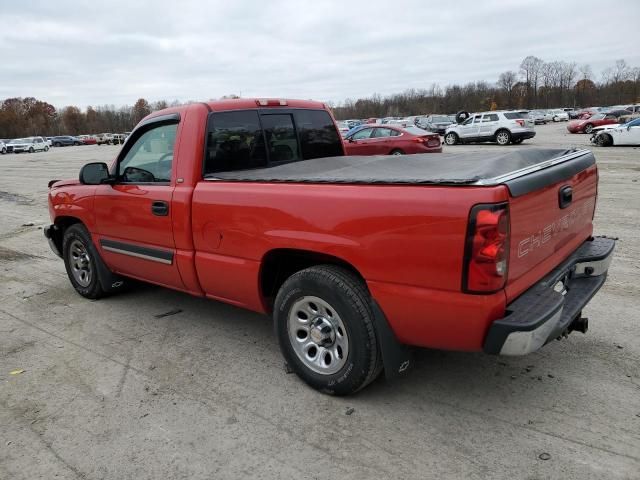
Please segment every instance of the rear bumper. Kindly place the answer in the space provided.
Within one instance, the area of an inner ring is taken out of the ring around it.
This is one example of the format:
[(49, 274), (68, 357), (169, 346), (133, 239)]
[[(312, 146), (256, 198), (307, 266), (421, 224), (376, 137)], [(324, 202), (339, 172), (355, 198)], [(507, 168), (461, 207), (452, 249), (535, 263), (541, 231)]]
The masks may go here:
[(524, 139), (529, 139), (535, 137), (536, 133), (535, 131), (525, 131), (523, 132), (512, 132), (512, 139), (518, 140), (521, 139), (526, 140)]
[(605, 282), (609, 266), (613, 257), (615, 240), (598, 236), (582, 244), (571, 256), (544, 278), (507, 306), (507, 315), (503, 318), (495, 321), (489, 329), (483, 348), (486, 353), (508, 355), (524, 355), (537, 350), (551, 340), (573, 330), (574, 323), (580, 319), (582, 309), (586, 305)]

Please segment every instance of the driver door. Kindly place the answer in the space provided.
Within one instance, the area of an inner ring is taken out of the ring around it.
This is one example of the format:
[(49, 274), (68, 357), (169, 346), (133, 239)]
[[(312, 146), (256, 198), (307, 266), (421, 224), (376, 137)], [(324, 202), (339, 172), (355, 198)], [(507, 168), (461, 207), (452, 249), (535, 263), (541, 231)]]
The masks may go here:
[(478, 137), (481, 119), (482, 115), (478, 115), (469, 118), (463, 122), (459, 128), (460, 136), (463, 139), (473, 139)]
[(373, 128), (363, 128), (349, 137), (345, 145), (347, 150), (348, 155), (370, 155), (375, 154), (375, 143), (372, 143), (371, 135), (373, 131)]
[(116, 182), (112, 185), (99, 185), (96, 190), (94, 207), (98, 239), (94, 239), (106, 264), (117, 273), (180, 289), (184, 288), (175, 260), (176, 250), (173, 236), (171, 203), (175, 184), (174, 146), (179, 119), (168, 120), (164, 116), (164, 120), (148, 122), (137, 129), (118, 157), (115, 167)]

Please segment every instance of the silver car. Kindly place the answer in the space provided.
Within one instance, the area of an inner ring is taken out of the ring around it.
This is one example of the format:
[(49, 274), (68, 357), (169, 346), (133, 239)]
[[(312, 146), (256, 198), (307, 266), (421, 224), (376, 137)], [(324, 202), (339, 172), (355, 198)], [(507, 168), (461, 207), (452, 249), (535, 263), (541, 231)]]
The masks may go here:
[(474, 114), (462, 123), (448, 126), (445, 133), (444, 140), (447, 145), (454, 145), (459, 143), (478, 142), (495, 142), (501, 145), (507, 145), (511, 143), (518, 144), (527, 139), (533, 138), (536, 134), (533, 120), (525, 113), (513, 111), (492, 111)]

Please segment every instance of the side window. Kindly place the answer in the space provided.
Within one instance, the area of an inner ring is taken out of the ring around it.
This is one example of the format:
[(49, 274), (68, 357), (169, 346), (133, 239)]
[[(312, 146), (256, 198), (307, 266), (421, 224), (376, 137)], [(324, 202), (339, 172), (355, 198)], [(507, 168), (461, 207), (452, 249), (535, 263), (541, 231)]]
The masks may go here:
[(477, 124), (481, 122), (482, 115), (476, 115), (474, 118), (474, 124)]
[(354, 140), (359, 140), (371, 138), (370, 137), (373, 130), (374, 129), (366, 128), (354, 133), (351, 138)]
[(381, 138), (390, 137), (392, 132), (392, 130), (387, 128), (375, 128), (371, 137), (372, 138)]
[(279, 162), (300, 160), (300, 155), (296, 133), (294, 128), (292, 116), (289, 114), (263, 114), (261, 117), (262, 126), (264, 130), (266, 141), (266, 145), (269, 152), (269, 158), (270, 162)]
[[(267, 166), (267, 155), (264, 141), (264, 137), (257, 110), (239, 110), (235, 111), (214, 113), (209, 116), (207, 140), (207, 152), (205, 162), (205, 175), (209, 173), (265, 167)], [(271, 126), (276, 129), (278, 119), (274, 119)]]
[(299, 134), (301, 151), (303, 159), (340, 156), (344, 155), (342, 141), (331, 117), (327, 111), (323, 110), (299, 110), (294, 112), (295, 123)]
[(389, 129), (390, 131), (390, 135), (391, 137), (400, 136), (401, 134), (402, 133), (396, 130)]
[(119, 180), (126, 183), (138, 183), (169, 182), (171, 178), (173, 151), (178, 123), (157, 126), (143, 133), (135, 142), (118, 165), (118, 172)]
[(469, 118), (462, 123), (462, 125), (468, 125), (472, 123), (475, 117), (471, 117)]
[(498, 115), (496, 114), (486, 114), (485, 116), (484, 114), (482, 121), (483, 123), (487, 122), (491, 122), (498, 121)]

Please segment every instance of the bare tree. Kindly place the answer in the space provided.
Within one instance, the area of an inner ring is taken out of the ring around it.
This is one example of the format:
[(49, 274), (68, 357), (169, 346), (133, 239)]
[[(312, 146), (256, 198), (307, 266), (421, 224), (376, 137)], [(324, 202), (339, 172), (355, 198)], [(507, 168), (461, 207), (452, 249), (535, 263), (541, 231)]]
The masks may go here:
[(509, 109), (513, 107), (513, 92), (514, 86), (517, 81), (517, 76), (516, 72), (512, 71), (506, 71), (501, 73), (498, 80), (498, 85), (504, 92), (506, 100), (506, 105)]
[(533, 56), (528, 56), (521, 62), (520, 71), (528, 90), (527, 101), (527, 106), (530, 108), (537, 104), (537, 97), (540, 74), (540, 72), (543, 62), (540, 58)]

